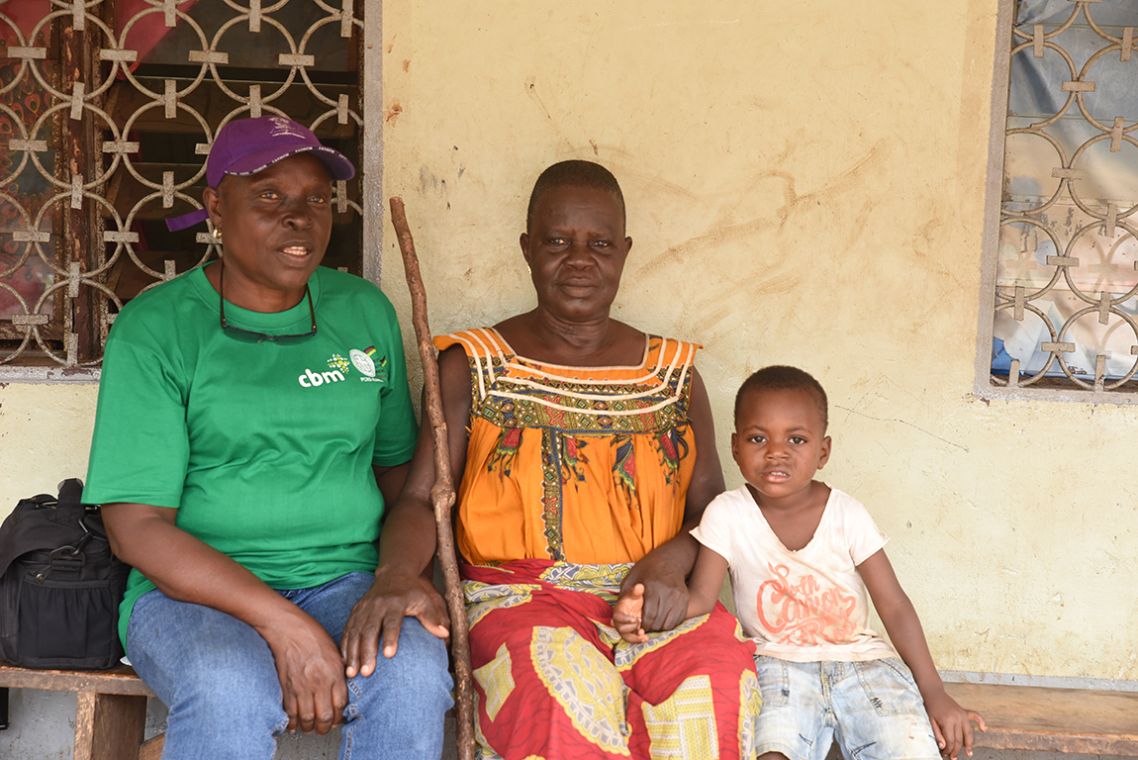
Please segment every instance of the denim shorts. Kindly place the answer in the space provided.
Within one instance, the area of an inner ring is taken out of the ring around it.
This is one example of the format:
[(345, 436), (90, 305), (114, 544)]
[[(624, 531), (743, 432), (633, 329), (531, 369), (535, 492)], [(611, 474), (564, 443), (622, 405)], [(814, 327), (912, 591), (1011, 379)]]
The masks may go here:
[(921, 696), (907, 666), (898, 658), (853, 662), (791, 662), (761, 655), (755, 657), (763, 704), (758, 719), (758, 754), (778, 752), (793, 760), (823, 760), (835, 739), (847, 760), (939, 760), (940, 755)]

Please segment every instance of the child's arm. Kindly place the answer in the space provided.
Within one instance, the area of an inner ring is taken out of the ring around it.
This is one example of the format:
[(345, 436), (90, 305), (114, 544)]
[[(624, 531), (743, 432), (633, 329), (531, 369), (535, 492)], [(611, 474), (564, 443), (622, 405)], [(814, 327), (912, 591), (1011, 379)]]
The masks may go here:
[(903, 590), (883, 549), (863, 561), (857, 569), (866, 586), (893, 644), (913, 675), (921, 694), (939, 746), (943, 754), (954, 760), (962, 748), (971, 757), (973, 745), (973, 720), (977, 723), (981, 731), (986, 731), (986, 725), (979, 714), (961, 707), (946, 691), (934, 664), (918, 617), (910, 600)]
[[(688, 606), (685, 619), (708, 613), (714, 608), (728, 568), (726, 560), (716, 552), (701, 545), (689, 582)], [(648, 638), (641, 624), (644, 588), (642, 584), (636, 583), (631, 591), (623, 593), (614, 606), (612, 619), (613, 625), (625, 640), (634, 643), (644, 643)]]

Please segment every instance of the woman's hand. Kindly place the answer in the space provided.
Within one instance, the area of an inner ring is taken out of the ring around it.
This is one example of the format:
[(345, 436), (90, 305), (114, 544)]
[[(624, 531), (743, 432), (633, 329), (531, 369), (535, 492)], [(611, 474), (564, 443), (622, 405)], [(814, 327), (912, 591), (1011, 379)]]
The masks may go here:
[(404, 617), (416, 617), (427, 631), (443, 640), (449, 637), (449, 620), (444, 602), (431, 583), (423, 577), (381, 571), (371, 588), (355, 605), (349, 617), (341, 642), (341, 651), (346, 675), (349, 679), (358, 673), (366, 677), (374, 673), (380, 637), (383, 641), (382, 651), (386, 658), (393, 658), (397, 651), (400, 628)]
[(644, 603), (644, 584), (636, 583), (630, 592), (622, 592), (613, 609), (612, 622), (614, 627), (626, 642), (633, 643), (643, 643), (647, 641), (647, 636), (642, 625), (642, 615)]
[[(691, 564), (689, 559), (687, 563), (671, 561), (669, 549), (673, 542), (669, 542), (644, 558), (631, 569), (621, 586), (621, 596), (629, 595), (638, 584), (643, 587), (642, 627), (648, 631), (671, 630), (686, 618), (688, 606), (688, 592), (685, 575)], [(683, 537), (690, 541), (690, 537)]]
[(980, 731), (986, 731), (986, 724), (981, 716), (974, 711), (963, 708), (942, 688), (939, 692), (925, 697), (925, 705), (934, 733), (935, 738), (942, 754), (950, 760), (957, 760), (961, 748), (967, 757), (971, 757), (973, 753), (973, 738), (974, 730), (971, 723), (975, 722)]
[(281, 687), (284, 708), (288, 716), (288, 729), (325, 733), (342, 721), (347, 694), (342, 661), (329, 634), (312, 618), (236, 562), (176, 526), (174, 509), (127, 503), (104, 504), (102, 513), (112, 547), (118, 556), (147, 576), (169, 598), (214, 608), (249, 624), (267, 643), (273, 655)]
[(288, 717), (287, 730), (324, 734), (343, 721), (343, 713), (348, 701), (348, 694), (339, 653), (327, 632), (313, 619), (295, 607), (295, 614), (283, 616), (269, 626), (259, 629), (273, 655), (282, 691), (282, 705)]

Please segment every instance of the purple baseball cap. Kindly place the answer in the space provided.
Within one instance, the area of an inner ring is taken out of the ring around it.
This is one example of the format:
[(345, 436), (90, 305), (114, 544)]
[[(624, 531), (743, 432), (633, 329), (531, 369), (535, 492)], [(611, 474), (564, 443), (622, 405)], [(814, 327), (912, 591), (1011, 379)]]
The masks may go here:
[[(354, 176), (355, 168), (351, 161), (341, 153), (320, 143), (319, 139), (306, 127), (286, 117), (274, 115), (232, 121), (224, 126), (213, 141), (206, 163), (206, 176), (208, 187), (216, 189), (225, 175), (247, 176), (255, 174), (284, 159), (302, 153), (310, 153), (324, 164), (333, 180), (347, 180)], [(184, 215), (168, 218), (165, 224), (170, 231), (177, 231), (199, 224), (208, 218), (208, 213), (204, 208)]]

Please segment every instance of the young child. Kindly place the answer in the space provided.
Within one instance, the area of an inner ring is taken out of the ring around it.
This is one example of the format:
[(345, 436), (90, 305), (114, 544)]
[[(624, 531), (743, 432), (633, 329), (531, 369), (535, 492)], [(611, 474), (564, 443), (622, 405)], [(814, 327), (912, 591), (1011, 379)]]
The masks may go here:
[[(812, 478), (830, 457), (831, 440), (827, 435), (827, 398), (822, 386), (805, 371), (776, 365), (753, 373), (736, 395), (732, 453), (747, 485), (720, 495), (707, 508), (693, 534), (702, 545), (689, 582), (688, 618), (713, 609), (726, 572), (730, 570), (737, 613), (744, 629), (757, 643), (756, 663), (763, 701), (758, 721), (758, 759), (822, 760), (834, 736), (848, 759), (877, 760), (957, 758), (960, 749), (972, 756), (973, 720), (986, 731), (982, 717), (959, 706), (946, 692), (934, 665), (915, 610), (900, 585), (883, 548), (886, 541), (861, 502)], [(643, 589), (639, 584), (616, 603), (612, 623), (628, 642), (646, 641), (640, 622)], [(868, 627), (867, 590), (895, 648)]]

